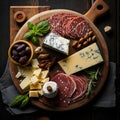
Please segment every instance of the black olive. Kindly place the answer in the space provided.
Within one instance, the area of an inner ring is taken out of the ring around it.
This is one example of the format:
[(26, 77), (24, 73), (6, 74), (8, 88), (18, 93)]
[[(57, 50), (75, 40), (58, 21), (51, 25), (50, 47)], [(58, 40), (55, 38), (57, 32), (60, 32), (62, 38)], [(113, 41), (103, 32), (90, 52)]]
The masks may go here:
[(25, 56), (26, 54), (25, 50), (23, 50), (19, 52), (20, 57), (21, 56)]
[(24, 57), (20, 57), (19, 62), (21, 64), (26, 64), (27, 60), (28, 62), (28, 57), (26, 56), (22, 56)]
[(24, 50), (26, 46), (26, 44), (22, 44), (18, 46), (16, 50), (19, 51)]
[(26, 54), (29, 55), (31, 54), (30, 46), (29, 48), (28, 45), (25, 49)]
[(13, 48), (11, 54), (14, 56), (18, 56), (18, 52), (14, 49)]

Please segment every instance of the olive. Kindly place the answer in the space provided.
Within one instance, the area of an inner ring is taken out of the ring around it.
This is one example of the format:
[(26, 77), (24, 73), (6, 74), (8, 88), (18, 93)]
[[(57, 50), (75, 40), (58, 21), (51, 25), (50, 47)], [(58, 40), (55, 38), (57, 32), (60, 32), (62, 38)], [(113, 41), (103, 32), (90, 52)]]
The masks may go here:
[(17, 47), (21, 44), (16, 43), (13, 47), (13, 48), (17, 49)]
[(26, 54), (29, 55), (30, 55), (31, 52), (30, 47), (27, 46), (25, 49)]
[(19, 52), (20, 57), (21, 56), (25, 56), (26, 53), (25, 50), (23, 50)]
[(19, 55), (15, 56), (12, 56), (12, 58), (16, 61), (18, 61), (20, 57)]
[(27, 56), (24, 56), (20, 57), (20, 58), (18, 62), (21, 64), (26, 64), (26, 63), (28, 59), (28, 57)]
[(14, 49), (13, 49), (11, 54), (14, 56), (17, 56), (18, 54), (18, 52)]
[(24, 50), (26, 46), (26, 44), (22, 44), (18, 46), (16, 50), (19, 51)]

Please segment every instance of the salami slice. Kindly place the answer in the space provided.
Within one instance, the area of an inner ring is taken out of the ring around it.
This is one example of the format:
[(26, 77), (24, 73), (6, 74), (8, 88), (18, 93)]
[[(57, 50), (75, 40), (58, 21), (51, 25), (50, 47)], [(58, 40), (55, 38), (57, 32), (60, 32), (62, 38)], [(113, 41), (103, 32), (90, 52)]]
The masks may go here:
[(87, 33), (91, 31), (92, 31), (92, 30), (88, 23), (84, 20), (85, 21), (83, 21), (80, 23), (75, 27), (75, 31), (77, 35), (78, 38), (84, 37), (86, 34)]
[(84, 20), (82, 17), (77, 16), (77, 17), (74, 18), (67, 23), (66, 27), (65, 31), (66, 29), (66, 36), (72, 38), (73, 39), (77, 39), (78, 38), (75, 28), (76, 30), (76, 26)]

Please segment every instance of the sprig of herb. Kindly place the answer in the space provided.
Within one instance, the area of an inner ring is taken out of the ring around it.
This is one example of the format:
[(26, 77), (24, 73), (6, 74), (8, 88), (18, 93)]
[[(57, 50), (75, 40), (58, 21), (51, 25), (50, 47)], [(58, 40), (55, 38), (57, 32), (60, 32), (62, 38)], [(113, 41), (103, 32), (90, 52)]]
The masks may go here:
[(15, 107), (24, 108), (29, 102), (29, 98), (27, 94), (25, 95), (18, 95), (14, 98), (10, 104), (10, 107)]
[(86, 94), (87, 96), (91, 94), (92, 90), (96, 85), (96, 83), (101, 74), (100, 71), (99, 67), (97, 70), (87, 70), (85, 71), (87, 74), (89, 78), (89, 82), (87, 92)]
[(43, 21), (39, 22), (39, 23), (35, 25), (30, 22), (28, 22), (28, 25), (27, 23), (29, 30), (29, 31), (24, 34), (23, 38), (24, 38), (31, 41), (34, 45), (38, 46), (39, 44), (39, 37), (42, 37), (48, 33), (50, 29), (50, 25), (48, 21)]

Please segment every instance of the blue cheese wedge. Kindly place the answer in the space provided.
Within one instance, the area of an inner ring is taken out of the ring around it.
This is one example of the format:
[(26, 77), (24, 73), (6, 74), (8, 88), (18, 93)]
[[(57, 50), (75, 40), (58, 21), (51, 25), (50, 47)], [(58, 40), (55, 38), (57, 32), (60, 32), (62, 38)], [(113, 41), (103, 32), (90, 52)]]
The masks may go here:
[(69, 53), (69, 48), (70, 40), (64, 38), (60, 36), (53, 33), (49, 33), (44, 39), (43, 44), (43, 46), (47, 47), (51, 49), (53, 49), (60, 52), (65, 54), (68, 55)]
[(76, 73), (77, 72), (85, 69), (95, 65), (99, 63), (103, 62), (103, 59), (99, 49), (96, 43), (94, 43), (81, 50), (77, 52), (66, 58), (59, 61), (58, 63), (64, 71), (65, 73), (69, 75), (72, 74)]

